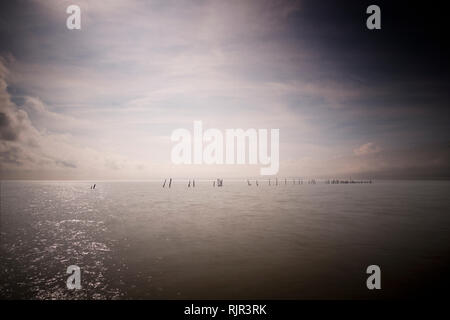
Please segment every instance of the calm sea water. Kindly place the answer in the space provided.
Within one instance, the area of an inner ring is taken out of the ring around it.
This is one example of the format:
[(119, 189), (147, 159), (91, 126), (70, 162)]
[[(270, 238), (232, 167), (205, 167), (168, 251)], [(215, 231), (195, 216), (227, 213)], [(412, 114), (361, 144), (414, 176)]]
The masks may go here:
[[(225, 182), (222, 188), (213, 188), (210, 182), (197, 182), (196, 188), (188, 188), (184, 182), (176, 181), (171, 189), (163, 189), (160, 182), (98, 182), (95, 190), (90, 189), (91, 182), (73, 181), (41, 182), (1, 181), (0, 244), (0, 297), (36, 299), (118, 299), (265, 298), (336, 298), (407, 297), (431, 294), (449, 266), (450, 246), (450, 183), (446, 181), (376, 181), (372, 184), (330, 185), (321, 183), (314, 185), (280, 185), (276, 187), (261, 183), (259, 187), (248, 187), (246, 182)], [(382, 273), (382, 290), (374, 292), (366, 289), (366, 267), (372, 264), (380, 265)], [(81, 269), (82, 290), (69, 291), (66, 287), (68, 265), (78, 265)]]

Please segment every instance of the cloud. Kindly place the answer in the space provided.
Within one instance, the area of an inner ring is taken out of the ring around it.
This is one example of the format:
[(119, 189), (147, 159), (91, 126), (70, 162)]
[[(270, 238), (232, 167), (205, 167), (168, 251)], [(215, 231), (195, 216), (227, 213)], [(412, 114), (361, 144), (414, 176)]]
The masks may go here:
[(381, 149), (379, 146), (372, 142), (368, 142), (353, 150), (354, 154), (357, 156), (363, 156), (377, 153), (381, 151)]
[[(73, 2), (62, 0), (32, 0), (23, 7), (11, 2), (13, 14), (4, 14), (6, 29), (0, 28), (0, 38), (15, 40), (0, 42), (0, 52), (13, 52), (7, 63), (0, 64), (0, 139), (2, 173), (11, 176), (77, 178), (98, 176), (104, 178), (150, 178), (173, 174), (220, 173), (221, 168), (173, 167), (170, 162), (170, 132), (178, 127), (191, 128), (193, 120), (202, 120), (208, 128), (280, 128), (280, 174), (293, 175), (341, 174), (416, 165), (407, 157), (395, 153), (396, 149), (407, 147), (419, 141), (425, 145), (438, 138), (442, 142), (448, 135), (447, 101), (437, 94), (446, 87), (433, 81), (407, 77), (401, 72), (392, 77), (390, 65), (378, 52), (392, 52), (374, 45), (379, 43), (362, 31), (360, 42), (350, 36), (360, 33), (346, 12), (339, 5), (321, 4), (316, 1), (291, 1), (277, 0), (243, 1), (114, 0), (107, 2), (81, 0), (76, 3), (82, 8), (82, 30), (70, 31), (65, 27), (65, 8)], [(223, 171), (237, 176), (249, 174), (246, 168), (234, 166)], [(433, 164), (423, 154), (423, 164)]]
[(0, 57), (0, 140), (9, 143), (13, 143), (19, 141), (27, 144), (32, 145), (36, 142), (37, 131), (32, 126), (26, 112), (17, 108), (15, 104), (11, 102), (10, 97), (7, 91), (7, 85), (6, 78), (9, 72), (5, 65), (6, 60)]
[[(115, 153), (98, 150), (81, 145), (73, 136), (67, 133), (72, 128), (82, 129), (84, 123), (78, 121), (72, 117), (52, 112), (37, 98), (25, 96), (25, 102), (22, 108), (13, 103), (7, 89), (7, 79), (9, 71), (6, 67), (6, 60), (0, 57), (0, 162), (2, 163), (0, 175), (2, 179), (12, 178), (84, 178), (106, 176), (112, 171), (123, 169), (122, 176), (126, 176), (131, 171), (137, 171), (138, 167), (145, 167), (142, 163), (131, 160), (124, 156)], [(30, 119), (29, 113), (33, 114), (37, 121), (42, 121), (42, 129), (38, 129)]]

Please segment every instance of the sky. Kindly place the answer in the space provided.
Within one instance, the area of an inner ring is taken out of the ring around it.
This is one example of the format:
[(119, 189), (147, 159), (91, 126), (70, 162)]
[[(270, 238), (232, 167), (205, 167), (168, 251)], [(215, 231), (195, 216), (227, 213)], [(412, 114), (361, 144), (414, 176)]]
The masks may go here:
[[(441, 179), (450, 177), (449, 105), (450, 101), (449, 39), (444, 8), (414, 5), (407, 1), (376, 1), (381, 9), (381, 30), (367, 30), (366, 25), (368, 1), (333, 1), (233, 0), (229, 1), (183, 0), (112, 0), (108, 1), (21, 0), (0, 3), (0, 179), (134, 179), (241, 177), (257, 177), (261, 165), (176, 165), (171, 162), (172, 132), (180, 127), (193, 131), (193, 121), (201, 120), (204, 128), (280, 129), (279, 177), (355, 177), (379, 179)], [(68, 30), (66, 7), (76, 3), (81, 9), (81, 30)]]

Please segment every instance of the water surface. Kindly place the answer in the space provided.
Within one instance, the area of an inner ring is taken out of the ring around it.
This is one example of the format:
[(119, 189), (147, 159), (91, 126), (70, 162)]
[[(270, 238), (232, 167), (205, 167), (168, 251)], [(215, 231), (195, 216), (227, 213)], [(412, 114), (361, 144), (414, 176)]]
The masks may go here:
[[(284, 181), (277, 187), (261, 183), (259, 187), (248, 187), (246, 181), (225, 181), (222, 188), (213, 188), (210, 182), (197, 182), (196, 188), (188, 188), (185, 182), (176, 181), (171, 189), (162, 188), (160, 182), (98, 182), (95, 190), (90, 189), (91, 181), (3, 181), (1, 185), (0, 240), (0, 297), (35, 299), (183, 299), (200, 298), (223, 299), (229, 298), (276, 299), (327, 298), (331, 299), (354, 298), (402, 298), (433, 294), (442, 272), (447, 269), (450, 255), (450, 183), (446, 181), (377, 181), (372, 184), (329, 185), (321, 183), (314, 185), (284, 185)], [(367, 290), (365, 269), (372, 264), (380, 265), (382, 272), (382, 290), (376, 292)], [(68, 265), (78, 265), (82, 271), (82, 290), (69, 291), (66, 287)]]

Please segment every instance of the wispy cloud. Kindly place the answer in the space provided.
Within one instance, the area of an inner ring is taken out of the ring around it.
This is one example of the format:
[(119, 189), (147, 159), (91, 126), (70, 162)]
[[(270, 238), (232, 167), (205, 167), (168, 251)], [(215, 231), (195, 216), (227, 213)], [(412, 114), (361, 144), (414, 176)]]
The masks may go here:
[(377, 153), (381, 151), (381, 149), (379, 146), (372, 142), (368, 142), (353, 150), (354, 154), (358, 156), (363, 156), (365, 155)]

